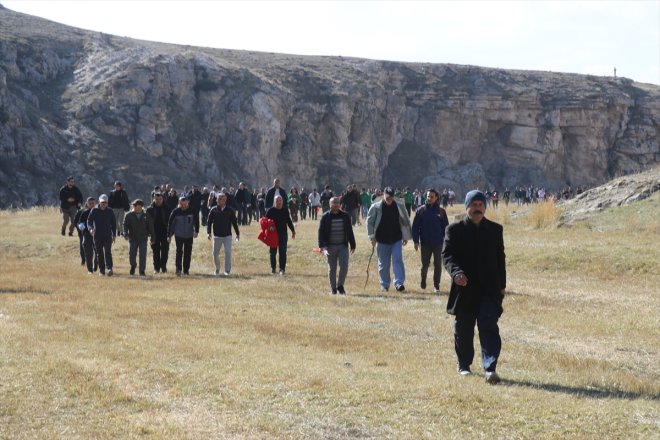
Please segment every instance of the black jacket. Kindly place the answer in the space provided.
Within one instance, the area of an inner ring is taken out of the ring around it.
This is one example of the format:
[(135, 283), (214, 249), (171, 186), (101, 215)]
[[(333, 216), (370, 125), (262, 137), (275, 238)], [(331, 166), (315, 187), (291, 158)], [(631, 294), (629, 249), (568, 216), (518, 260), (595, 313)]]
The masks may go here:
[[(81, 192), (75, 184), (71, 189), (68, 185), (64, 185), (60, 190), (59, 194), (60, 204), (61, 209), (68, 209), (73, 206), (79, 207), (82, 205), (83, 197)], [(73, 198), (75, 202), (69, 202), (68, 199)]]
[(230, 236), (232, 225), (235, 231), (237, 237), (240, 235), (235, 211), (228, 206), (221, 210), (219, 206), (214, 206), (209, 212), (207, 223), (207, 233), (209, 234), (213, 233), (213, 236), (218, 237), (223, 237)]
[(322, 215), (319, 225), (318, 234), (318, 244), (319, 248), (327, 247), (329, 242), (330, 237), (332, 220), (339, 217), (344, 221), (344, 243), (347, 247), (350, 243), (350, 248), (354, 250), (356, 248), (356, 244), (351, 223), (350, 215), (345, 212), (341, 211), (334, 215), (331, 211), (328, 211)]
[[(265, 208), (268, 209), (274, 206), (274, 200), (276, 188), (272, 187), (267, 190), (265, 201)], [(286, 193), (282, 186), (279, 186), (279, 192), (283, 199), (283, 204), (284, 208), (288, 208), (288, 198)]]
[[(444, 239), (442, 254), (443, 261), (447, 271), (451, 276), (452, 282), (446, 311), (451, 315), (478, 314), (480, 303), (485, 300), (491, 300), (499, 305), (501, 314), (502, 296), (500, 291), (506, 287), (506, 279), (505, 258), (502, 226), (485, 218), (477, 228), (466, 216), (462, 221), (452, 224), (447, 227)], [(459, 286), (453, 282), (455, 275), (462, 271), (468, 279), (468, 284), (464, 287)]]
[(108, 207), (112, 209), (122, 209), (125, 211), (130, 211), (130, 204), (128, 196), (125, 190), (122, 189), (118, 191), (116, 190), (111, 191), (109, 195), (108, 202)]
[(293, 233), (295, 231), (294, 226), (287, 208), (283, 206), (280, 210), (275, 207), (272, 207), (267, 210), (265, 216), (273, 220), (275, 223), (279, 238), (280, 237), (287, 236), (287, 225)]
[(151, 218), (154, 228), (154, 238), (167, 239), (168, 225), (169, 219), (171, 212), (170, 208), (164, 203), (159, 207), (152, 203), (153, 204), (146, 209), (147, 213)]
[(188, 194), (189, 204), (190, 206), (194, 211), (199, 212), (201, 207), (203, 195), (200, 191), (192, 191)]

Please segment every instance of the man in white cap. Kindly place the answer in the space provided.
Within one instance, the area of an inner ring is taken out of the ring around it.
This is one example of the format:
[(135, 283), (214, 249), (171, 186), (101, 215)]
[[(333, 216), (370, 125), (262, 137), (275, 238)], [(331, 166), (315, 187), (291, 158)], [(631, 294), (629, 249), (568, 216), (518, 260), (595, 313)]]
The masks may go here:
[(442, 255), (445, 267), (452, 280), (446, 312), (455, 316), (454, 327), (454, 338), (459, 374), (466, 377), (471, 374), (470, 368), (474, 355), (474, 326), (478, 326), (482, 360), (486, 382), (490, 384), (496, 384), (501, 380), (496, 372), (497, 362), (501, 349), (501, 339), (499, 333), (498, 320), (503, 311), (502, 306), (506, 288), (506, 278), (505, 259), (502, 226), (485, 218), (486, 198), (482, 191), (474, 190), (467, 193), (465, 199), (466, 217), (461, 221), (448, 226), (445, 234)]
[(111, 247), (115, 240), (117, 227), (115, 217), (113, 211), (108, 208), (108, 195), (102, 194), (99, 198), (99, 206), (91, 210), (87, 219), (87, 227), (94, 240), (94, 245), (98, 256), (99, 272), (101, 276), (106, 275), (106, 268), (108, 277), (113, 275), (113, 264)]

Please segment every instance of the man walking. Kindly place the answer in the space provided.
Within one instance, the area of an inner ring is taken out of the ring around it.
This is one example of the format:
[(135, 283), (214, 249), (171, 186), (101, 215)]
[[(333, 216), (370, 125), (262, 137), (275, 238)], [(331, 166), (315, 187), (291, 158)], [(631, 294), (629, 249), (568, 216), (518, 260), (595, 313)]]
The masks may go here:
[(243, 182), (240, 182), (238, 190), (236, 192), (235, 197), (238, 214), (238, 218), (237, 221), (243, 226), (247, 225), (247, 207), (250, 202), (250, 193)]
[(311, 219), (316, 220), (318, 219), (318, 212), (320, 205), (320, 194), (318, 193), (316, 188), (314, 188), (312, 192), (309, 195), (309, 204), (311, 209), (310, 214)]
[(98, 269), (98, 260), (95, 249), (92, 235), (87, 227), (87, 221), (91, 210), (95, 208), (96, 202), (93, 197), (88, 197), (85, 205), (78, 219), (78, 228), (82, 233), (82, 246), (84, 254), (84, 261), (86, 264), (89, 274), (91, 275)]
[(108, 208), (108, 195), (102, 194), (99, 198), (99, 206), (91, 210), (87, 219), (87, 227), (94, 240), (94, 246), (98, 257), (99, 273), (102, 276), (106, 275), (106, 267), (108, 276), (112, 276), (113, 272), (112, 245), (115, 241), (117, 228), (116, 221), (113, 211)]
[(502, 226), (485, 218), (486, 198), (482, 191), (474, 190), (467, 193), (465, 198), (466, 218), (447, 227), (443, 246), (442, 255), (447, 272), (451, 275), (452, 281), (446, 312), (455, 316), (454, 327), (454, 340), (457, 357), (459, 374), (466, 376), (471, 374), (470, 368), (474, 355), (474, 327), (476, 323), (479, 332), (482, 360), (486, 382), (494, 385), (501, 380), (496, 372), (497, 362), (501, 348), (501, 339), (499, 333), (498, 320), (503, 311), (502, 307), (506, 286), (505, 258)]
[(267, 210), (274, 206), (274, 200), (277, 195), (281, 196), (283, 200), (285, 208), (286, 206), (287, 195), (285, 191), (281, 187), (280, 178), (275, 178), (273, 183), (273, 187), (269, 188), (266, 194), (265, 203), (265, 209)]
[(172, 242), (170, 237), (174, 236), (176, 245), (176, 255), (175, 260), (177, 276), (185, 275), (189, 275), (193, 243), (193, 239), (197, 237), (199, 232), (199, 220), (198, 213), (193, 211), (189, 206), (189, 200), (184, 196), (179, 197), (179, 205), (171, 212), (168, 223), (168, 243)]
[(74, 221), (77, 211), (82, 205), (83, 197), (81, 192), (76, 185), (73, 176), (68, 176), (66, 182), (66, 184), (60, 188), (59, 194), (60, 204), (60, 210), (63, 216), (63, 222), (61, 228), (61, 235), (65, 236), (67, 224), (70, 222), (69, 231), (69, 236), (73, 236), (73, 231), (75, 227)]
[(390, 266), (393, 266), (395, 290), (399, 292), (405, 292), (405, 269), (403, 259), (402, 248), (412, 237), (410, 221), (404, 205), (394, 199), (394, 190), (390, 187), (386, 187), (381, 201), (372, 204), (369, 210), (367, 220), (367, 232), (372, 244), (377, 249), (379, 275), (381, 290), (388, 291), (390, 284)]
[(274, 199), (275, 206), (268, 209), (265, 216), (273, 220), (278, 234), (279, 243), (279, 247), (270, 248), (270, 262), (273, 275), (276, 273), (276, 258), (279, 249), (279, 275), (285, 275), (287, 256), (287, 244), (288, 240), (287, 227), (291, 230), (293, 240), (296, 235), (293, 223), (290, 216), (289, 211), (284, 205), (282, 196), (277, 195)]
[[(323, 215), (319, 224), (318, 235), (318, 245), (322, 252), (327, 255), (328, 269), (328, 275), (332, 294), (346, 294), (344, 286), (348, 270), (349, 258), (349, 243), (350, 245), (350, 253), (354, 253), (356, 244), (351, 223), (351, 217), (345, 212), (341, 211), (340, 206), (340, 201), (338, 197), (333, 197), (330, 201), (330, 210)], [(337, 265), (339, 262), (339, 274), (337, 278)]]
[(213, 236), (213, 245), (212, 254), (215, 267), (215, 274), (217, 277), (220, 273), (220, 263), (219, 252), (224, 245), (225, 253), (224, 276), (229, 276), (231, 269), (232, 240), (231, 229), (233, 227), (236, 234), (236, 241), (240, 236), (236, 214), (227, 204), (227, 195), (221, 192), (218, 196), (217, 205), (213, 207), (209, 213), (207, 224), (207, 237), (209, 241)]
[(329, 185), (326, 185), (323, 192), (321, 193), (320, 197), (320, 201), (323, 213), (327, 212), (330, 209), (329, 202), (332, 197), (334, 197), (334, 193), (331, 190)]
[(162, 193), (156, 192), (154, 196), (152, 204), (146, 211), (150, 218), (154, 228), (154, 235), (152, 235), (151, 245), (154, 270), (156, 274), (160, 272), (164, 273), (168, 272), (166, 266), (168, 259), (169, 248), (168, 233), (168, 225), (171, 212), (169, 208), (164, 201), (164, 197)]
[(150, 216), (144, 210), (144, 202), (140, 199), (136, 199), (132, 204), (133, 209), (125, 216), (123, 224), (124, 236), (129, 243), (129, 253), (130, 275), (134, 276), (136, 267), (136, 256), (139, 250), (139, 275), (145, 278), (147, 246), (149, 236), (153, 244), (154, 238), (154, 227)]
[(426, 204), (419, 207), (416, 211), (412, 226), (412, 234), (415, 251), (419, 250), (421, 243), (421, 280), (420, 285), (421, 289), (426, 289), (426, 279), (431, 257), (432, 255), (434, 261), (433, 284), (433, 293), (439, 292), (440, 281), (442, 268), (442, 262), (441, 255), (445, 232), (448, 222), (446, 211), (438, 203), (439, 193), (434, 189), (428, 189), (426, 199)]
[(114, 190), (109, 193), (108, 207), (114, 212), (118, 228), (118, 235), (123, 235), (123, 223), (125, 212), (129, 211), (130, 207), (129, 199), (126, 191), (122, 189), (122, 183), (118, 181), (114, 181)]

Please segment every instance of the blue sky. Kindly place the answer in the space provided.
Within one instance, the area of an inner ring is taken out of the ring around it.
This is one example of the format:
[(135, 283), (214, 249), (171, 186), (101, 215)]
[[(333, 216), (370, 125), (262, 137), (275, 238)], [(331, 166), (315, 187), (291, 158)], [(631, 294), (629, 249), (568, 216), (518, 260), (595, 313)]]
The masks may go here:
[(5, 7), (74, 26), (122, 36), (181, 44), (309, 55), (337, 55), (400, 61), (467, 64), (491, 67), (577, 73), (608, 76), (617, 68), (617, 74), (637, 81), (660, 85), (660, 0), (634, 1), (305, 1), (160, 1), (120, 0), (110, 1), (0, 0)]

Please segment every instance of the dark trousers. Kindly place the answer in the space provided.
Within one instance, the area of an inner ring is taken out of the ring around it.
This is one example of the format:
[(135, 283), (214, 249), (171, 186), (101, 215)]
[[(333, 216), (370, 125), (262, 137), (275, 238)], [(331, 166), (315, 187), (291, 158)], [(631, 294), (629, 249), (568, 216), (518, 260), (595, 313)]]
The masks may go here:
[(98, 260), (92, 236), (84, 236), (82, 244), (84, 250), (85, 256), (85, 261), (87, 268), (89, 272), (93, 272), (97, 269), (98, 265)]
[(79, 244), (79, 250), (82, 264), (86, 262), (85, 256), (85, 253), (83, 245), (83, 238), (84, 238), (82, 233), (78, 232)]
[(407, 213), (409, 217), (411, 216), (412, 204), (413, 203), (405, 203), (405, 206)]
[(485, 371), (496, 371), (497, 362), (501, 349), (501, 339), (499, 333), (498, 321), (500, 314), (500, 308), (493, 300), (484, 300), (480, 305), (478, 312), (476, 314), (462, 314), (455, 317), (454, 327), (455, 349), (457, 356), (459, 368), (468, 369), (473, 361), (474, 355), (474, 348), (473, 343), (475, 322), (478, 328), (483, 367)]
[(144, 273), (146, 269), (147, 245), (147, 240), (141, 241), (133, 240), (129, 240), (129, 264), (133, 270), (137, 265), (136, 258), (139, 252), (139, 272), (140, 274)]
[(168, 259), (169, 248), (169, 244), (166, 237), (160, 236), (162, 237), (156, 237), (151, 245), (153, 257), (153, 263), (155, 271), (166, 271), (166, 266)]
[(247, 225), (247, 213), (246, 206), (241, 203), (238, 203), (237, 208), (237, 223), (240, 225)]
[(189, 273), (191, 258), (193, 242), (193, 238), (181, 238), (175, 236), (176, 248), (176, 272), (179, 273), (183, 270), (183, 273)]
[(431, 256), (433, 256), (434, 265), (433, 280), (433, 284), (435, 288), (439, 288), (442, 268), (442, 257), (441, 259), (442, 243), (436, 246), (426, 245), (422, 244), (420, 253), (422, 266), (421, 269), (421, 280), (425, 285)]
[(286, 267), (287, 255), (287, 248), (288, 234), (283, 234), (279, 236), (279, 246), (274, 248), (270, 248), (270, 257), (271, 269), (274, 271), (276, 268), (276, 256), (279, 248), (279, 266), (280, 270), (285, 271)]
[(100, 273), (104, 274), (106, 269), (111, 270), (113, 266), (112, 253), (111, 249), (112, 243), (112, 239), (111, 235), (106, 237), (102, 237), (100, 238), (94, 237), (94, 243), (98, 259), (98, 265)]
[(317, 220), (318, 216), (318, 212), (319, 208), (318, 206), (312, 206), (311, 209), (311, 217), (313, 220)]
[(307, 212), (308, 206), (307, 204), (301, 204), (300, 208), (300, 212), (301, 220), (306, 220), (307, 216)]

